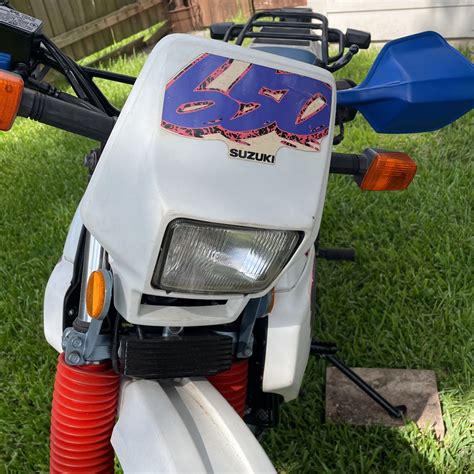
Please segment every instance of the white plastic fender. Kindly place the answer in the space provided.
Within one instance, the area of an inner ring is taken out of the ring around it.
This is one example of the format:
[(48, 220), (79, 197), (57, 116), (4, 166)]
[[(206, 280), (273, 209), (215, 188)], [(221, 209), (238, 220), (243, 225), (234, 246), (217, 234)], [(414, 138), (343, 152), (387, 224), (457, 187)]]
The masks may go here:
[(80, 217), (79, 210), (77, 209), (69, 229), (61, 258), (53, 270), (48, 281), (45, 292), (43, 311), (45, 337), (49, 344), (58, 352), (62, 352), (62, 346), (64, 299), (71, 283), (73, 276), (75, 259), (78, 245), (83, 225)]
[(126, 473), (274, 473), (275, 470), (263, 449), (240, 417), (214, 387), (206, 379), (192, 379), (185, 378), (165, 381), (154, 381), (126, 379), (122, 385), (118, 421), (114, 428), (111, 441), (123, 469)]
[(43, 307), (44, 327), (44, 333), (47, 341), (57, 352), (62, 352), (63, 316), (64, 297), (70, 286), (73, 275), (74, 265), (65, 258), (63, 256), (60, 261), (55, 267), (49, 279), (46, 287)]

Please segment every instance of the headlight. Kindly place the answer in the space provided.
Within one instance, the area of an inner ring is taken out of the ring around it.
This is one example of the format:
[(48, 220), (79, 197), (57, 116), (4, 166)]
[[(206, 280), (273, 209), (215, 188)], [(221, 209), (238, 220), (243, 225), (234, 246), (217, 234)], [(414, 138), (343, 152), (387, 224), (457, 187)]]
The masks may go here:
[(163, 247), (152, 280), (152, 286), (169, 291), (207, 294), (246, 293), (256, 293), (263, 290), (277, 277), (292, 255), (300, 239), (300, 233), (293, 231), (263, 230), (259, 229), (233, 226), (228, 226), (178, 219), (170, 224), (165, 234)]

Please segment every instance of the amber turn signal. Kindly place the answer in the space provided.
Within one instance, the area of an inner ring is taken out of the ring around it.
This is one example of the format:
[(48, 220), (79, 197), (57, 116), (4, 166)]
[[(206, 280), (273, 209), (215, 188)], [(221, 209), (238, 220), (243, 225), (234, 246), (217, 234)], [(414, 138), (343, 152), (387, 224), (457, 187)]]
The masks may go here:
[(273, 288), (271, 292), (271, 297), (269, 300), (267, 310), (268, 315), (273, 309), (275, 302), (275, 288)]
[(106, 303), (106, 292), (107, 288), (106, 279), (104, 273), (100, 271), (93, 271), (88, 278), (86, 293), (86, 307), (88, 315), (93, 318), (96, 319), (100, 318), (103, 314)]
[(416, 164), (407, 154), (398, 152), (377, 152), (361, 182), (360, 187), (365, 190), (376, 191), (394, 191), (403, 190), (407, 188), (415, 176), (417, 168)]
[(16, 117), (21, 100), (24, 86), (22, 78), (14, 74), (0, 70), (0, 130), (7, 131), (11, 128)]

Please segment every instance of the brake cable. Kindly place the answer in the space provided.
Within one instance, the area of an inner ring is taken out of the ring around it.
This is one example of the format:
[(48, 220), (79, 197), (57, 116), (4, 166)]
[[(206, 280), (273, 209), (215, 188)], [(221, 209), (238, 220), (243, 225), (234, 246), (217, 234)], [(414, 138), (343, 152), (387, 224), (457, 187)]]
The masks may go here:
[(104, 112), (108, 115), (113, 116), (117, 116), (121, 112), (111, 104), (90, 78), (85, 71), (70, 58), (66, 55), (48, 38), (43, 36), (42, 41), (47, 51), (60, 68), (60, 72), (62, 72), (68, 80), (79, 98), (90, 103)]
[(62, 55), (51, 41), (44, 35), (42, 38), (42, 43), (49, 53), (61, 68), (62, 72), (66, 77), (68, 81), (71, 85), (74, 91), (80, 99), (85, 100), (89, 100), (88, 96), (83, 89), (83, 88), (79, 81), (75, 76), (74, 72), (72, 71)]

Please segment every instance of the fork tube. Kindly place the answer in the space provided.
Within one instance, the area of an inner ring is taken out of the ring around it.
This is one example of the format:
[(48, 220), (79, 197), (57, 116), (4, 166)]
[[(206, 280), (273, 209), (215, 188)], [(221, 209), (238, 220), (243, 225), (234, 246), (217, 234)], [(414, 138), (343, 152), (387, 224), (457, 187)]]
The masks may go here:
[(84, 253), (84, 263), (82, 273), (81, 286), (80, 301), (78, 315), (78, 319), (85, 322), (90, 322), (91, 319), (87, 312), (86, 305), (86, 293), (87, 283), (89, 276), (92, 272), (101, 268), (105, 268), (106, 264), (106, 252), (96, 239), (86, 230)]

